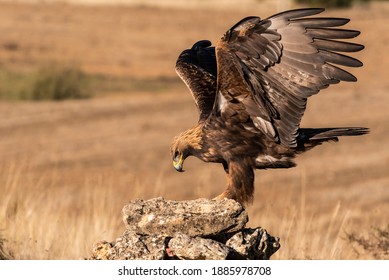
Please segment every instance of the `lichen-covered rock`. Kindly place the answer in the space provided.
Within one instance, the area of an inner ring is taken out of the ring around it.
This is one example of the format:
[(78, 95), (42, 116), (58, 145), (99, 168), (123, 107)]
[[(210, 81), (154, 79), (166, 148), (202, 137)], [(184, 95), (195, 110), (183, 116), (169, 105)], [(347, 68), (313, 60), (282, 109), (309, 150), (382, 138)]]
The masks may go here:
[(168, 244), (168, 248), (170, 249), (170, 255), (175, 256), (180, 259), (201, 260), (225, 260), (231, 254), (231, 250), (223, 244), (218, 242), (211, 239), (207, 239), (198, 237), (191, 237), (187, 235), (179, 233), (170, 240)]
[(123, 235), (115, 240), (117, 241), (111, 243), (104, 241), (97, 242), (93, 247), (93, 251), (91, 259), (104, 260), (139, 260), (143, 259), (148, 260), (159, 260), (164, 259), (166, 254), (165, 245), (167, 237), (158, 235), (140, 235), (134, 232), (128, 230), (123, 233)]
[(247, 214), (242, 206), (234, 200), (228, 199), (218, 200), (200, 199), (188, 201), (171, 201), (159, 198), (148, 200), (136, 200), (132, 201), (123, 208), (123, 220), (127, 228), (140, 234), (160, 234), (169, 236), (173, 236), (178, 232), (191, 236), (205, 236), (214, 235), (223, 232), (232, 232), (243, 228), (248, 220)]
[(226, 241), (226, 246), (227, 246), (234, 250), (245, 259), (259, 259), (266, 260), (280, 248), (279, 239), (278, 237), (273, 237), (268, 234), (266, 230), (258, 227), (254, 229), (244, 229), (238, 232)]
[(104, 240), (105, 241), (100, 241), (94, 244), (93, 246), (91, 259), (100, 260), (107, 260), (112, 259), (113, 252), (112, 245), (112, 244)]
[(127, 228), (123, 235), (112, 242), (101, 241), (95, 244), (90, 259), (103, 260), (112, 260), (123, 259), (132, 260), (191, 259), (195, 260), (210, 259), (214, 260), (233, 259), (268, 259), (280, 248), (279, 239), (270, 235), (262, 228), (249, 229), (244, 227), (248, 220), (247, 214), (242, 206), (234, 200), (227, 199), (217, 200), (200, 199), (189, 201), (169, 201), (162, 198), (147, 200), (134, 200), (123, 208), (123, 220)]

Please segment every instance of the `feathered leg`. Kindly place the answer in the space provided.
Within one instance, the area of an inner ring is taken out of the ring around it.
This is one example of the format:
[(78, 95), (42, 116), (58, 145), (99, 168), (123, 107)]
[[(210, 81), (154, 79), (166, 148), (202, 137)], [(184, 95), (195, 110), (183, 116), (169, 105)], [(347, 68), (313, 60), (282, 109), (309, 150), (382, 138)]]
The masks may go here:
[(227, 176), (227, 188), (223, 193), (216, 197), (216, 199), (220, 199), (225, 198), (233, 199), (244, 205), (251, 202), (253, 198), (254, 188), (254, 171), (251, 165), (247, 160), (244, 159), (236, 161), (230, 161), (228, 164), (228, 169), (225, 168)]

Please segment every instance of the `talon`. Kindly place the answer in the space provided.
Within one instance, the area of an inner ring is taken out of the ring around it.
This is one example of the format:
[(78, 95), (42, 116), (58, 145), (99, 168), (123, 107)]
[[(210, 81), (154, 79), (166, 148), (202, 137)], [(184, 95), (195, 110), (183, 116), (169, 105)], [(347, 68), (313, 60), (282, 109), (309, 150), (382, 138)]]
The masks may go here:
[(224, 192), (217, 196), (212, 199), (216, 200), (223, 200), (225, 198), (229, 199), (233, 199), (229, 193), (225, 191), (226, 192)]

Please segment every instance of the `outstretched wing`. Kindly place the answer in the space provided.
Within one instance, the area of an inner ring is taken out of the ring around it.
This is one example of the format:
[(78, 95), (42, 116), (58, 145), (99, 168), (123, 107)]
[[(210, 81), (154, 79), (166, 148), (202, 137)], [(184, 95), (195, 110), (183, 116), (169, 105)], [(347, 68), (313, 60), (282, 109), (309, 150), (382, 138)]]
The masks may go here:
[(216, 79), (217, 69), (215, 53), (215, 48), (211, 47), (211, 42), (206, 40), (196, 42), (193, 47), (182, 52), (178, 58), (176, 64), (176, 71), (179, 76), (184, 82), (190, 90), (198, 109), (201, 122), (207, 118), (213, 107), (216, 93)]
[(335, 65), (354, 67), (362, 66), (361, 61), (337, 52), (355, 52), (363, 49), (362, 45), (336, 40), (353, 38), (359, 35), (359, 31), (334, 28), (345, 24), (350, 20), (341, 18), (322, 18), (308, 17), (321, 13), (325, 9), (309, 8), (288, 11), (274, 15), (264, 20), (257, 17), (249, 17), (242, 20), (235, 25), (221, 38), (216, 47), (216, 52), (218, 67), (217, 103), (215, 109), (222, 116), (233, 116), (232, 110), (236, 111), (237, 106), (241, 106), (249, 115), (255, 126), (266, 135), (289, 147), (295, 147), (300, 122), (305, 110), (307, 98), (332, 84), (342, 81), (356, 81), (356, 77)]

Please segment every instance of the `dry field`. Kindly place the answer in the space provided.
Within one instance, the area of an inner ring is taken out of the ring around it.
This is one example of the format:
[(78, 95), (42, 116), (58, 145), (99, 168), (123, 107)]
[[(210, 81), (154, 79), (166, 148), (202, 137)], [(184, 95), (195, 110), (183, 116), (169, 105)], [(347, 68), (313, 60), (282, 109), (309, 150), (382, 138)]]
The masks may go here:
[[(174, 63), (179, 52), (198, 40), (207, 38), (214, 41), (241, 17), (255, 13), (253, 8), (235, 10), (227, 7), (222, 10), (111, 6), (33, 5), (0, 3), (0, 69), (27, 72), (48, 63), (77, 63), (86, 73), (144, 79), (145, 83), (167, 83), (160, 90), (154, 90), (146, 84), (136, 90), (109, 91), (92, 99), (55, 102), (0, 101), (0, 236), (6, 239), (4, 250), (17, 259), (79, 259), (88, 256), (94, 242), (104, 239), (111, 241), (123, 231), (120, 212), (123, 205), (131, 199), (161, 196), (180, 200), (215, 196), (224, 190), (225, 173), (220, 166), (203, 163), (194, 158), (186, 161), (186, 172), (182, 174), (174, 171), (169, 153), (171, 138), (197, 121), (195, 106), (186, 88), (175, 76)], [(373, 254), (347, 241), (347, 233), (355, 233), (368, 238), (376, 227), (382, 228), (389, 223), (389, 111), (388, 46), (389, 42), (388, 3), (383, 2), (347, 10), (329, 10), (327, 15), (353, 18), (348, 27), (363, 31), (358, 40), (367, 48), (357, 55), (364, 63), (365, 67), (351, 71), (359, 78), (358, 83), (344, 83), (330, 88), (310, 99), (302, 127), (352, 126), (371, 127), (371, 135), (343, 139), (338, 143), (325, 144), (299, 157), (294, 169), (256, 171), (256, 187), (254, 203), (248, 207), (250, 226), (262, 226), (272, 234), (281, 238), (281, 250), (275, 254), (275, 259), (374, 259)], [(276, 12), (276, 7), (257, 4), (256, 13), (264, 18)]]

